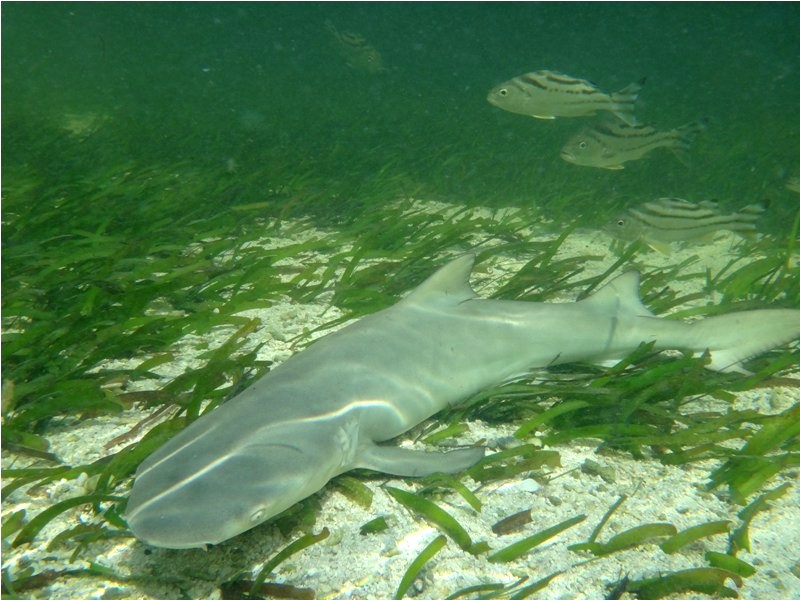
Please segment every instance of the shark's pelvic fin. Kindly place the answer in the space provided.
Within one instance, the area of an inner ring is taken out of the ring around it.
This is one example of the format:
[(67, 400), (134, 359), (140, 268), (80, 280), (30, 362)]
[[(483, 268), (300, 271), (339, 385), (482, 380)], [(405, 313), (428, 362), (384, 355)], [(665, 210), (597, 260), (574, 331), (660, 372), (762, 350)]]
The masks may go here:
[(442, 267), (426, 280), (401, 302), (408, 303), (424, 303), (435, 300), (456, 304), (477, 297), (469, 283), (469, 278), (475, 259), (475, 254), (465, 254)]
[(635, 271), (628, 271), (612, 280), (592, 295), (581, 301), (582, 304), (632, 315), (655, 317), (653, 313), (643, 305), (639, 297), (639, 273)]
[(479, 447), (454, 450), (447, 452), (425, 452), (390, 446), (379, 446), (371, 443), (360, 446), (356, 463), (353, 468), (364, 468), (399, 476), (419, 477), (429, 475), (433, 473), (455, 473), (460, 472), (478, 462), (484, 455), (484, 448)]

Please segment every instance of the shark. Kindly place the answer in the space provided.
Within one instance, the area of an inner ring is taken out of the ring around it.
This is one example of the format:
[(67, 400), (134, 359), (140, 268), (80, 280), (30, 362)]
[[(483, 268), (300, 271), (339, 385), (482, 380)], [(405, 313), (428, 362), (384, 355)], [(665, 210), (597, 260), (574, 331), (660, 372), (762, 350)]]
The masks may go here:
[(386, 443), (448, 406), (454, 406), (481, 390), (528, 374), (531, 370), (574, 361), (605, 361), (622, 358), (645, 342), (653, 342), (656, 349), (681, 349), (709, 355), (708, 368), (720, 371), (742, 371), (745, 359), (800, 338), (800, 309), (768, 308), (729, 313), (689, 322), (656, 317), (639, 299), (639, 274), (632, 270), (615, 278), (592, 295), (578, 302), (544, 303), (479, 298), (468, 283), (475, 258), (469, 253), (447, 263), (399, 302), (319, 339), (281, 364), (227, 402), (194, 421), (140, 464), (129, 496), (125, 517), (135, 537), (152, 546), (175, 549), (202, 548), (223, 542), (257, 526), (323, 488), (334, 476), (359, 467), (397, 476), (416, 477), (438, 472), (459, 473), (484, 457), (483, 447), (465, 447), (445, 452), (420, 451)]

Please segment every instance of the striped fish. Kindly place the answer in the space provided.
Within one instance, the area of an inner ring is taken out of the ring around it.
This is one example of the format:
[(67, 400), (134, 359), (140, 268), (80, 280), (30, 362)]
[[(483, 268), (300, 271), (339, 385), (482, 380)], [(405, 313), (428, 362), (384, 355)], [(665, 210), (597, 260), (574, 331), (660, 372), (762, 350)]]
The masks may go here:
[(577, 165), (609, 169), (624, 169), (623, 163), (642, 158), (656, 148), (667, 148), (674, 152), (681, 161), (687, 163), (686, 156), (696, 135), (707, 127), (708, 119), (702, 119), (668, 131), (657, 131), (653, 127), (637, 125), (633, 126), (614, 122), (602, 123), (590, 128), (585, 129), (570, 139), (562, 148), (561, 157), (567, 161)]
[(597, 86), (589, 81), (546, 70), (541, 70), (516, 77), (497, 86), (490, 91), (487, 97), (488, 102), (497, 107), (510, 112), (542, 119), (553, 119), (557, 117), (578, 117), (592, 115), (599, 111), (609, 111), (628, 124), (635, 124), (634, 104), (645, 80), (631, 84), (617, 93), (607, 94), (599, 90)]
[(742, 235), (755, 234), (757, 221), (766, 209), (766, 203), (751, 204), (735, 212), (728, 214), (721, 213), (715, 201), (704, 201), (695, 203), (679, 198), (660, 198), (630, 209), (624, 214), (617, 217), (606, 226), (606, 231), (616, 238), (628, 241), (641, 240), (654, 249), (664, 254), (670, 254), (670, 243), (675, 242), (691, 241), (710, 237), (719, 231), (728, 230)]
[(369, 44), (364, 37), (352, 32), (338, 30), (330, 21), (326, 21), (325, 25), (330, 35), (334, 47), (345, 62), (351, 68), (373, 74), (380, 73), (386, 71), (380, 52)]

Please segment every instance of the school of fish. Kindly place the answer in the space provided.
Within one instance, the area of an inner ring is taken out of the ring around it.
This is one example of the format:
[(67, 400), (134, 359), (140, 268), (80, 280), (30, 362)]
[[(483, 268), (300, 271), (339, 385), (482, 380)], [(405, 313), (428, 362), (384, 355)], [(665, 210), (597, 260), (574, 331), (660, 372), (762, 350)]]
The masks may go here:
[(653, 127), (638, 124), (635, 115), (635, 104), (645, 83), (643, 78), (614, 93), (606, 93), (590, 81), (550, 70), (541, 70), (517, 76), (494, 87), (486, 97), (489, 103), (505, 111), (541, 119), (554, 119), (558, 117), (587, 117), (602, 112), (613, 115), (585, 128), (566, 141), (560, 153), (562, 159), (576, 165), (614, 170), (623, 169), (626, 162), (643, 158), (657, 148), (670, 149), (683, 163), (687, 162), (687, 154), (696, 135), (705, 129), (708, 123), (706, 118), (668, 130), (659, 130)]
[[(626, 163), (643, 159), (658, 149), (669, 150), (682, 164), (690, 165), (689, 153), (696, 137), (708, 128), (710, 120), (707, 116), (668, 130), (638, 123), (635, 114), (635, 104), (645, 83), (643, 78), (614, 93), (607, 93), (590, 81), (550, 70), (539, 70), (517, 76), (496, 86), (489, 91), (487, 101), (492, 105), (505, 111), (535, 118), (552, 120), (561, 117), (590, 117), (602, 112), (601, 117), (567, 138), (560, 150), (560, 157), (569, 164), (615, 171), (623, 170)], [(766, 202), (750, 204), (738, 210), (723, 212), (715, 201), (705, 200), (694, 202), (678, 198), (662, 197), (628, 209), (625, 214), (617, 216), (603, 229), (615, 238), (626, 241), (638, 240), (660, 253), (669, 255), (673, 243), (709, 241), (720, 231), (729, 231), (746, 236), (756, 235), (758, 220), (766, 209)], [(800, 178), (794, 177), (786, 180), (786, 189), (800, 192)]]

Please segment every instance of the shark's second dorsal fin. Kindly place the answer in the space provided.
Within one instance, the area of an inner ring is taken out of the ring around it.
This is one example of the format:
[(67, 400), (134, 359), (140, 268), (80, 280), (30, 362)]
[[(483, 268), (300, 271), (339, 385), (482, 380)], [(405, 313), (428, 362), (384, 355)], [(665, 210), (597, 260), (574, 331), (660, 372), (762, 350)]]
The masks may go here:
[(643, 305), (639, 297), (639, 273), (635, 271), (628, 271), (612, 280), (592, 295), (582, 301), (583, 303), (633, 315), (655, 317), (653, 313)]
[(475, 254), (465, 254), (442, 267), (411, 292), (402, 302), (415, 304), (429, 302), (435, 300), (451, 302), (455, 304), (477, 297), (469, 283), (469, 278), (475, 259)]

